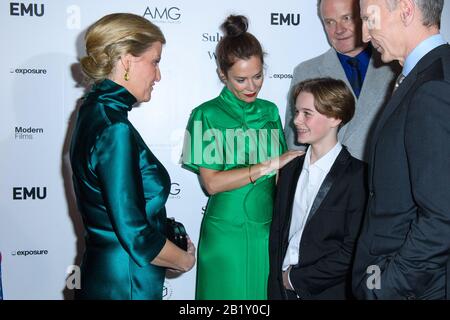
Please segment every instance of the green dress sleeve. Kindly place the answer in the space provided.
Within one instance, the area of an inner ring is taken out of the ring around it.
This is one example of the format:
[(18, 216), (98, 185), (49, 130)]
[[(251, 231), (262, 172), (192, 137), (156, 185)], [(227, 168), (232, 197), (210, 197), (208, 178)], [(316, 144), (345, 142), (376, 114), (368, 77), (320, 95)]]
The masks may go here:
[(222, 171), (225, 169), (224, 154), (224, 136), (221, 130), (213, 127), (205, 114), (200, 109), (195, 109), (190, 116), (185, 134), (182, 158), (182, 166), (185, 168), (198, 174), (200, 167), (209, 169)]
[(145, 203), (141, 173), (139, 165), (139, 151), (135, 136), (127, 124), (121, 123), (116, 123), (105, 129), (97, 141), (93, 150), (92, 165), (98, 176), (107, 211), (114, 230), (121, 244), (136, 263), (141, 267), (150, 263), (158, 254), (166, 242), (166, 237), (155, 229), (146, 218)]

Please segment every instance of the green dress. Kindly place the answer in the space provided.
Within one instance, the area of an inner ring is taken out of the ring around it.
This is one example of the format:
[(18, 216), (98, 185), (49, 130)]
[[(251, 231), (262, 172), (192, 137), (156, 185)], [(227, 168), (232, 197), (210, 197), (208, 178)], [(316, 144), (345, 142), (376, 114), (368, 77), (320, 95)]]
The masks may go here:
[(80, 108), (71, 143), (70, 156), (73, 173), (73, 181), (79, 210), (82, 216), (86, 232), (85, 239), (86, 247), (81, 266), (81, 290), (76, 290), (75, 299), (162, 299), (165, 268), (149, 264), (158, 254), (164, 245), (166, 239), (164, 234), (166, 217), (165, 206), (170, 190), (170, 179), (166, 170), (148, 148), (126, 116), (136, 102), (134, 96), (121, 86), (110, 80), (105, 80), (93, 87)]
[[(274, 199), (275, 175), (271, 174), (239, 188), (210, 196), (202, 223), (198, 248), (196, 299), (267, 299), (267, 280), (269, 268), (268, 240)], [(225, 87), (218, 97), (203, 104), (193, 110), (189, 120), (183, 152), (183, 167), (199, 174), (199, 167), (222, 171), (246, 167), (283, 153), (287, 149), (277, 107), (271, 102), (259, 99), (250, 104), (236, 98), (232, 92)]]

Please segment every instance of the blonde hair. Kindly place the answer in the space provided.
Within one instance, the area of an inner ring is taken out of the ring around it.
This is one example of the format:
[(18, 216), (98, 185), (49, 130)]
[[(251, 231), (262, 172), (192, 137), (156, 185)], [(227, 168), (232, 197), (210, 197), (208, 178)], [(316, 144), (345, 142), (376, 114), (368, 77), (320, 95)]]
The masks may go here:
[(87, 55), (81, 58), (80, 62), (84, 74), (91, 80), (97, 82), (106, 79), (112, 72), (119, 58), (127, 53), (137, 57), (141, 55), (156, 42), (160, 42), (164, 45), (166, 41), (159, 27), (142, 17), (134, 14), (124, 13), (115, 13), (103, 17), (89, 27), (85, 36), (86, 51)]

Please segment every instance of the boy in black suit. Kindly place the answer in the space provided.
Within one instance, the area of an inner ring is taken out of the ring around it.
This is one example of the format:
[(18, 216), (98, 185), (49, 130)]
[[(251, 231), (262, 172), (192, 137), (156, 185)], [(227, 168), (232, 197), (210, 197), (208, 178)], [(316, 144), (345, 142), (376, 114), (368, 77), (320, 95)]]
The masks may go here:
[(268, 290), (269, 299), (345, 299), (350, 297), (351, 287), (350, 275), (354, 249), (366, 202), (366, 167), (364, 163), (352, 157), (346, 149), (337, 140), (338, 129), (352, 119), (355, 103), (352, 93), (343, 81), (329, 78), (318, 78), (301, 82), (294, 88), (295, 114), (294, 123), (296, 127), (298, 142), (309, 145), (305, 155), (292, 161), (280, 171), (269, 243), (270, 251), (270, 270)]

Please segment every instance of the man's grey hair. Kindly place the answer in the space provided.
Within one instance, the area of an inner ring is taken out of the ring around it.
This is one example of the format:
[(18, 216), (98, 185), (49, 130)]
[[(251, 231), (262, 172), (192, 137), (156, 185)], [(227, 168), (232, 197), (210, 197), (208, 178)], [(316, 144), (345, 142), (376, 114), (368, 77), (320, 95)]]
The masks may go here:
[(317, 13), (319, 18), (322, 19), (321, 12), (320, 8), (322, 0), (318, 0), (317, 3)]
[[(421, 12), (423, 17), (423, 25), (428, 27), (433, 26), (438, 26), (440, 29), (441, 17), (442, 13), (444, 4), (444, 0), (413, 0)], [(397, 7), (398, 0), (386, 0), (388, 7), (391, 11)]]
[[(322, 0), (317, 0), (317, 12), (318, 16), (322, 21), (321, 6)], [(360, 6), (359, 5), (359, 0), (356, 0), (356, 5)]]

